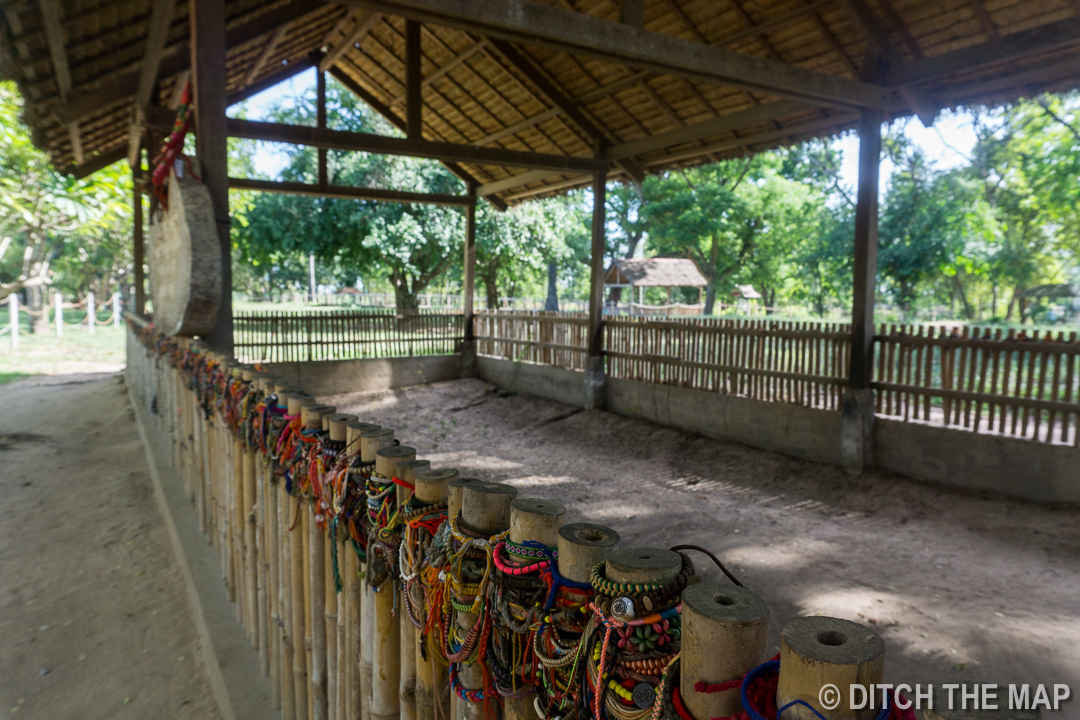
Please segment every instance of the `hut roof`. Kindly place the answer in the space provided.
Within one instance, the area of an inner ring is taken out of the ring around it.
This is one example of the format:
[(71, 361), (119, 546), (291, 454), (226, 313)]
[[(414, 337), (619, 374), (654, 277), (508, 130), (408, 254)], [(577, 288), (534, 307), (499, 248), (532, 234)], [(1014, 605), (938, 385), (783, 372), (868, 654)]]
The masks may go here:
[(605, 285), (630, 285), (636, 287), (704, 287), (709, 283), (692, 260), (676, 258), (649, 258), (615, 260), (605, 275)]
[[(605, 159), (616, 176), (633, 177), (743, 154), (854, 128), (861, 107), (878, 106), (891, 118), (916, 113), (928, 118), (944, 107), (1011, 100), (1023, 94), (1076, 88), (1080, 77), (1080, 0), (639, 0), (341, 0), (227, 0), (227, 87), (233, 103), (313, 66), (324, 68), (399, 127), (405, 126), (405, 18), (420, 22), (424, 140), (550, 156)], [(83, 176), (130, 154), (129, 138), (149, 130), (159, 133), (190, 68), (189, 2), (173, 0), (0, 0), (0, 74), (18, 81), (35, 141), (49, 152), (56, 167)], [(455, 164), (457, 175), (477, 183), (480, 195), (511, 203), (588, 184), (591, 172), (492, 163), (491, 154), (477, 153), (475, 161)]]

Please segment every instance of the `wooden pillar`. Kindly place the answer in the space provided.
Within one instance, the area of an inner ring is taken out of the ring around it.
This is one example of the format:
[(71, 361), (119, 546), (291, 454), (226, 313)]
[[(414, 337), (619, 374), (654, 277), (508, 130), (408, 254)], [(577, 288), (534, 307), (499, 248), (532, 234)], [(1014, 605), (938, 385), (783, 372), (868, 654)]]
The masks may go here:
[[(318, 128), (323, 129), (327, 128), (326, 97), (326, 75), (321, 71), (317, 73), (317, 120)], [(321, 185), (328, 185), (327, 148), (318, 148), (318, 183)]]
[(874, 109), (867, 109), (862, 112), (859, 129), (860, 140), (858, 194), (855, 217), (855, 225), (852, 327), (852, 342), (849, 373), (849, 386), (856, 389), (869, 389), (872, 378), (873, 362), (874, 315), (878, 244), (878, 199), (880, 164), (882, 111)]
[[(366, 579), (362, 585), (360, 626), (361, 632), (359, 661), (360, 665), (360, 686), (361, 720), (370, 720), (372, 716), (372, 707), (374, 676), (373, 672), (375, 637), (375, 594)], [(366, 464), (376, 462), (378, 450), (394, 444), (394, 430), (387, 428), (379, 428), (364, 432), (361, 436), (361, 461)]]
[(145, 262), (144, 257), (145, 247), (142, 193), (137, 176), (134, 180), (133, 207), (133, 284), (134, 290), (133, 295), (134, 313), (142, 317), (145, 313)]
[(411, 139), (418, 139), (422, 137), (421, 37), (419, 21), (405, 20), (405, 27), (406, 126), (406, 136)]
[(594, 175), (592, 190), (593, 194), (591, 258), (591, 277), (590, 288), (588, 354), (591, 357), (601, 356), (603, 351), (602, 331), (603, 315), (604, 263), (606, 249), (605, 223), (606, 215), (606, 174), (601, 173)]
[[(414, 643), (416, 671), (415, 702), (416, 720), (433, 720), (450, 717), (448, 687), (446, 680), (447, 668), (445, 664), (437, 662), (435, 653), (432, 647), (433, 639), (428, 635), (421, 643)], [(425, 470), (417, 474), (415, 496), (419, 502), (429, 504), (448, 502), (449, 483), (462, 480), (457, 470), (453, 469)], [(458, 495), (460, 500), (460, 489), (462, 483), (458, 482)], [(429, 610), (424, 606), (424, 613)]]
[[(417, 630), (404, 606), (404, 595), (410, 591), (408, 585), (402, 581), (399, 599), (399, 640), (400, 656), (399, 689), (400, 720), (416, 720), (416, 701), (417, 669), (415, 648), (417, 643)], [(397, 476), (404, 482), (415, 486), (418, 473), (430, 469), (430, 461), (415, 459), (409, 460), (405, 459), (397, 462)], [(397, 499), (399, 512), (402, 513), (414, 492), (403, 485), (397, 485)], [(423, 607), (423, 598), (417, 596), (418, 587), (414, 583), (413, 590), (409, 597), (413, 607)]]
[(585, 370), (585, 409), (589, 410), (602, 407), (604, 403), (605, 372), (603, 354), (603, 313), (604, 261), (606, 250), (605, 225), (606, 174), (599, 173), (594, 176), (592, 189), (593, 193), (591, 260), (591, 273), (588, 332), (588, 353)]
[[(874, 109), (863, 109), (859, 129), (860, 143), (858, 192), (855, 220), (852, 328), (849, 370), (849, 384), (845, 391), (842, 404), (841, 449), (842, 468), (849, 474), (858, 475), (873, 462), (873, 441), (874, 397), (871, 387), (873, 376), (874, 310), (877, 267), (878, 237), (878, 195), (880, 164), (882, 111)], [(873, 80), (878, 62), (871, 55), (864, 73), (865, 79)]]
[(466, 342), (471, 342), (475, 340), (473, 323), (474, 311), (476, 247), (476, 187), (474, 183), (469, 183), (468, 192), (473, 201), (466, 209), (466, 227), (463, 268), (463, 297), (464, 337)]
[(195, 119), (196, 147), (203, 181), (211, 196), (219, 238), (222, 278), (221, 297), (216, 323), (205, 339), (208, 344), (227, 354), (232, 354), (232, 280), (227, 157), (226, 106), (226, 23), (225, 4), (216, 0), (189, 0), (191, 61)]

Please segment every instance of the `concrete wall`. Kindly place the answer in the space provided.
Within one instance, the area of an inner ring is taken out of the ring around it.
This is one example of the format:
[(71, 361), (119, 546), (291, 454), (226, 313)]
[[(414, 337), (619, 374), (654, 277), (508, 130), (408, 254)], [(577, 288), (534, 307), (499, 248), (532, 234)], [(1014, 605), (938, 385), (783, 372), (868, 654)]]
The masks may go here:
[[(821, 462), (839, 464), (840, 414), (780, 403), (768, 403), (741, 398), (638, 381), (606, 378), (606, 408), (615, 413), (643, 419), (720, 439), (738, 442), (762, 449), (779, 452)], [(482, 357), (477, 359), (478, 377), (510, 390), (531, 394), (578, 407), (584, 406), (584, 373), (538, 365)]]
[(874, 435), (875, 465), (912, 477), (982, 490), (987, 490), (1042, 501), (1080, 502), (1080, 449), (929, 425), (879, 418), (875, 419)]
[(344, 393), (374, 391), (455, 379), (461, 377), (461, 360), (459, 355), (442, 355), (406, 358), (270, 363), (265, 365), (267, 371), (301, 387), (307, 392), (317, 397)]
[(584, 373), (555, 367), (502, 360), (485, 357), (476, 357), (476, 369), (478, 377), (508, 390), (534, 395), (577, 407), (584, 407), (585, 396)]
[(694, 432), (718, 439), (738, 442), (754, 447), (824, 463), (840, 464), (840, 414), (791, 404), (764, 402), (722, 394), (629, 380), (607, 378), (607, 409), (620, 414), (640, 418)]

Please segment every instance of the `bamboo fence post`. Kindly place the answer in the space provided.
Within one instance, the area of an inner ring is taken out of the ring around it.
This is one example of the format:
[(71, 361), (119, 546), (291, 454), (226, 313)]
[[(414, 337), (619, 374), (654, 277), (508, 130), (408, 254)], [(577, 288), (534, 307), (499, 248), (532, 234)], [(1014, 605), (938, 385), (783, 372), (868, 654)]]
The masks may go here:
[[(430, 638), (421, 634), (421, 642), (414, 642), (416, 675), (415, 696), (415, 706), (416, 720), (435, 720), (436, 716), (443, 718), (450, 717), (448, 686), (445, 681), (447, 667), (436, 662), (436, 655), (430, 647)], [(432, 470), (428, 469), (416, 474), (415, 498), (422, 503), (429, 504), (448, 502), (449, 484), (460, 479), (458, 471), (453, 469)], [(426, 605), (421, 604), (425, 611), (429, 610)]]
[[(399, 612), (399, 639), (400, 655), (399, 686), (400, 720), (416, 720), (416, 654), (414, 650), (416, 646), (416, 628), (406, 612)], [(397, 466), (399, 479), (415, 486), (417, 474), (430, 468), (430, 461), (414, 459), (398, 461)], [(398, 508), (403, 509), (414, 492), (402, 485), (397, 485)], [(404, 594), (408, 590), (402, 585), (400, 592)]]
[(708, 693), (696, 692), (695, 685), (700, 682), (709, 685), (738, 680), (766, 660), (769, 619), (768, 607), (760, 597), (744, 587), (714, 581), (699, 583), (686, 588), (682, 595), (682, 648), (680, 672), (680, 691), (683, 702), (692, 717), (698, 719), (735, 716), (744, 713), (739, 687), (720, 692)]
[[(371, 711), (372, 720), (393, 720), (399, 716), (400, 672), (401, 658), (399, 616), (394, 613), (398, 602), (398, 579), (390, 576), (380, 588), (374, 589), (375, 632), (372, 664), (373, 672)], [(405, 446), (387, 446), (379, 449), (376, 453), (375, 472), (385, 478), (399, 477), (398, 462), (415, 459), (415, 449)], [(369, 573), (374, 577), (372, 557), (369, 552)]]
[[(477, 481), (466, 483), (462, 490), (461, 516), (465, 523), (489, 536), (493, 536), (508, 529), (510, 524), (510, 506), (517, 493), (517, 489), (507, 484)], [(458, 671), (458, 682), (465, 691), (482, 690), (484, 686), (483, 669), (481, 665), (473, 663), (460, 663)], [(458, 700), (456, 720), (482, 720), (484, 713), (484, 704)], [(480, 620), (477, 614), (457, 611), (455, 615), (455, 623), (463, 635)]]
[[(549, 548), (556, 549), (559, 542), (559, 533), (565, 522), (566, 509), (561, 504), (546, 500), (533, 498), (516, 498), (511, 502), (509, 536), (511, 542), (520, 545), (528, 541), (538, 542)], [(532, 720), (537, 716), (534, 704), (536, 694), (534, 690), (524, 697), (504, 698), (504, 717), (508, 720)], [(509, 667), (509, 671), (514, 674), (519, 668)]]
[[(375, 637), (375, 594), (368, 583), (368, 567), (364, 568), (365, 581), (361, 585), (361, 605), (360, 680), (361, 720), (369, 720), (372, 716), (373, 669)], [(393, 444), (394, 438), (394, 431), (385, 427), (364, 432), (361, 436), (361, 463), (375, 463), (377, 450)]]
[[(468, 478), (463, 478), (459, 476), (448, 481), (448, 494), (447, 498), (448, 508), (448, 522), (459, 516), (462, 507), (464, 487), (468, 484), (479, 481)], [(451, 690), (449, 693), (449, 700), (450, 710), (449, 719), (455, 720), (459, 717), (458, 712), (459, 698), (457, 694)]]
[[(263, 509), (261, 545), (260, 604), (264, 607), (270, 662), (269, 670), (274, 707), (280, 710), (283, 706), (281, 665), (282, 648), (280, 626), (280, 610), (278, 588), (281, 580), (277, 565), (278, 559), (278, 522), (277, 513), (278, 499), (272, 479), (273, 475), (268, 464), (269, 456), (261, 453), (256, 456), (256, 480)], [(262, 395), (262, 402), (268, 402), (275, 379), (265, 375), (255, 375), (255, 390)]]
[[(851, 686), (860, 685), (868, 695), (874, 695), (874, 686), (881, 683), (883, 678), (885, 643), (871, 628), (850, 621), (821, 616), (797, 618), (786, 625), (781, 634), (780, 673), (776, 696), (777, 708), (798, 700), (810, 706), (794, 705), (783, 714), (794, 720), (816, 720), (822, 712), (831, 720), (872, 720), (878, 713), (877, 703), (868, 703), (863, 709), (854, 710), (849, 706), (852, 698)], [(839, 707), (826, 709), (822, 707), (820, 692), (828, 683), (839, 689)]]
[[(361, 714), (361, 694), (360, 663), (361, 641), (361, 597), (362, 585), (359, 558), (350, 538), (346, 542), (346, 555), (345, 594), (348, 610), (347, 616), (348, 624), (345, 636), (345, 644), (339, 647), (339, 658), (344, 657), (345, 661), (346, 697), (346, 719), (351, 720)], [(364, 432), (379, 429), (377, 425), (355, 421), (347, 422), (346, 452), (361, 454), (361, 439)], [(360, 482), (351, 472), (345, 481), (350, 484)]]
[[(256, 516), (257, 504), (255, 492), (255, 477), (254, 456), (244, 438), (236, 437), (235, 449), (240, 459), (242, 482), (242, 521), (245, 564), (245, 589), (246, 613), (251, 640), (252, 648), (259, 650), (261, 667), (268, 669), (268, 658), (265, 647), (260, 642), (260, 638), (265, 636), (260, 631), (257, 591)], [(252, 377), (251, 370), (238, 370), (241, 381), (251, 382)]]
[[(345, 624), (339, 618), (339, 597), (335, 572), (334, 557), (340, 558), (340, 548), (335, 548), (339, 543), (338, 534), (328, 525), (324, 547), (324, 573), (325, 595), (324, 618), (326, 638), (326, 665), (328, 717), (335, 720), (342, 717), (340, 690), (341, 684), (339, 673), (339, 651), (340, 633)], [(348, 423), (357, 419), (355, 415), (341, 414), (335, 412), (324, 418), (331, 442), (347, 443)]]
[[(326, 720), (328, 711), (326, 652), (326, 636), (325, 535), (318, 523), (323, 511), (319, 506), (301, 508), (303, 537), (306, 541), (305, 556), (307, 563), (304, 576), (307, 608), (304, 619), (308, 653), (309, 691), (310, 717), (314, 720)], [(301, 405), (301, 427), (322, 430), (328, 423), (329, 415), (335, 408), (318, 404), (312, 400)], [(312, 476), (308, 479), (314, 489), (315, 483), (321, 482), (321, 478)]]
[[(304, 537), (306, 526), (303, 520), (306, 514), (301, 497), (295, 495), (289, 505), (292, 522), (288, 525), (290, 541), (289, 545), (291, 586), (290, 595), (292, 614), (293, 666), (295, 713), (297, 720), (311, 717), (311, 703), (309, 699), (309, 669), (307, 644), (309, 637), (309, 622), (304, 619), (308, 616), (309, 595), (307, 591), (305, 552), (307, 544)], [(288, 395), (286, 399), (288, 416), (299, 415), (304, 397), (297, 395)]]

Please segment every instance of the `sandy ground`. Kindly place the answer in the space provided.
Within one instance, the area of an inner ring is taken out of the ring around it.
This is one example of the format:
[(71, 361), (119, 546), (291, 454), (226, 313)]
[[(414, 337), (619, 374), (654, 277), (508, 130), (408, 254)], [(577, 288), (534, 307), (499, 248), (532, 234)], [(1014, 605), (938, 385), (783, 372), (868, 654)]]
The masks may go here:
[[(799, 615), (825, 614), (870, 624), (887, 640), (886, 683), (1068, 683), (1075, 698), (1058, 717), (1080, 718), (1080, 539), (1080, 508), (1048, 506), (923, 483), (876, 470), (854, 480), (835, 468), (718, 441), (599, 411), (589, 412), (528, 396), (506, 394), (478, 380), (462, 380), (389, 392), (330, 398), (343, 411), (397, 430), (397, 437), (436, 467), (457, 467), (465, 476), (513, 483), (523, 495), (553, 499), (566, 505), (568, 522), (592, 520), (620, 531), (624, 546), (702, 545), (716, 552), (771, 608), (771, 647), (778, 651), (780, 627)], [(693, 554), (700, 573), (718, 580), (721, 576), (705, 555)]]
[(212, 720), (220, 715), (210, 692), (188, 602), (152, 490), (145, 459), (120, 376), (38, 376), (0, 387), (0, 718), (25, 718), (94, 720), (100, 718), (186, 718)]

